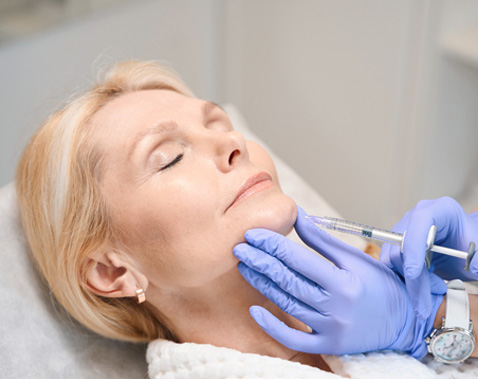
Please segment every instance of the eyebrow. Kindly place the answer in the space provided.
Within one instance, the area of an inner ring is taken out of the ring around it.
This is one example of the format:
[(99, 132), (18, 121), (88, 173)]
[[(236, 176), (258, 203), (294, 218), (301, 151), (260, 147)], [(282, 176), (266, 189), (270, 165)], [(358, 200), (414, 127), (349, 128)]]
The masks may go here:
[(139, 143), (147, 137), (152, 135), (161, 134), (175, 130), (177, 127), (177, 122), (170, 120), (166, 120), (152, 125), (134, 137), (134, 138), (131, 144), (131, 147), (128, 153), (128, 161), (136, 150)]
[[(128, 153), (128, 161), (134, 153), (136, 149), (138, 144), (145, 138), (149, 136), (159, 134), (163, 134), (175, 130), (178, 126), (176, 122), (172, 120), (165, 120), (152, 125), (140, 133), (136, 136), (134, 138), (131, 144), (131, 148)], [(215, 108), (224, 109), (216, 103), (210, 101), (206, 101), (202, 107), (202, 112), (203, 122), (205, 123), (212, 112)]]

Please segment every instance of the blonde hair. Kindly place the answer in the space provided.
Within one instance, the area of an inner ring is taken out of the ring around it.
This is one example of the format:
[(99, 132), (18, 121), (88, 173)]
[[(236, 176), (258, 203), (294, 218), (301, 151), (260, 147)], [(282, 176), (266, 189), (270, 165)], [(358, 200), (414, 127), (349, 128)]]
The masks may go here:
[(167, 329), (161, 315), (146, 304), (139, 305), (133, 298), (109, 299), (98, 297), (83, 287), (85, 276), (91, 262), (89, 258), (97, 252), (112, 247), (114, 239), (114, 232), (108, 209), (99, 187), (102, 168), (101, 154), (92, 141), (93, 126), (89, 119), (108, 102), (124, 93), (152, 89), (167, 89), (192, 97), (192, 93), (177, 75), (158, 63), (129, 61), (117, 65), (110, 70), (102, 81), (85, 94), (71, 101), (47, 119), (34, 135), (25, 149), (17, 169), (16, 178), (16, 188), (23, 225), (31, 250), (41, 272), (59, 303), (78, 321), (98, 334), (115, 339), (130, 341), (148, 341), (158, 338), (174, 339), (174, 335)]

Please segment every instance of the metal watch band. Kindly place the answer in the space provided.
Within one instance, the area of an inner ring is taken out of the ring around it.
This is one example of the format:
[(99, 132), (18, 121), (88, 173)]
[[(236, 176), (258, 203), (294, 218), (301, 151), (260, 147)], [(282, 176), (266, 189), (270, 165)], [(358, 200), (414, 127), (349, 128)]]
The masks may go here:
[(447, 328), (454, 328), (458, 327), (466, 330), (470, 329), (470, 316), (469, 299), (464, 284), (461, 280), (455, 279), (447, 283), (448, 288), (446, 296), (447, 300), (446, 307), (446, 315), (444, 327)]

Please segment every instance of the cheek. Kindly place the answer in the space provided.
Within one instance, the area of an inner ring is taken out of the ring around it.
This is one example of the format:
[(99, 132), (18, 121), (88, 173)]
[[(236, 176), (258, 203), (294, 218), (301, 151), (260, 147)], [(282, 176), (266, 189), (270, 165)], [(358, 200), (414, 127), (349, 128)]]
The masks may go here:
[[(209, 280), (222, 274), (237, 264), (232, 253), (233, 244), (229, 244), (227, 230), (222, 229), (217, 217), (218, 202), (217, 189), (214, 180), (208, 176), (202, 175), (194, 180), (182, 180), (169, 181), (160, 198), (145, 200), (140, 219), (136, 218), (135, 222), (140, 224), (145, 233), (141, 233), (142, 241), (134, 241), (147, 251), (141, 263), (149, 278), (160, 286), (175, 285), (189, 287), (198, 286)], [(184, 176), (189, 179), (193, 179), (194, 173)]]
[[(214, 181), (207, 177), (193, 178), (194, 174), (184, 175), (190, 180), (180, 179), (169, 183), (166, 191), (162, 191), (161, 197), (156, 203), (152, 201), (147, 213), (150, 219), (155, 221), (154, 226), (157, 230), (157, 237), (153, 234), (148, 237), (154, 239), (159, 237), (156, 241), (170, 251), (174, 250), (181, 255), (194, 255), (195, 246), (204, 244), (203, 240), (210, 240), (209, 236), (216, 227), (216, 212), (218, 205), (217, 189)], [(174, 259), (174, 255), (169, 258)]]
[(226, 233), (215, 225), (189, 224), (178, 227), (172, 234), (165, 237), (162, 243), (158, 241), (156, 248), (149, 250), (148, 255), (141, 263), (148, 279), (160, 287), (199, 287), (211, 281), (236, 267), (237, 261), (232, 253), (233, 245), (230, 240), (231, 235)]
[[(183, 177), (188, 179), (180, 179), (168, 185), (166, 190), (167, 194), (162, 194), (161, 208), (164, 209), (165, 215), (169, 220), (172, 227), (179, 227), (180, 225), (203, 224), (217, 207), (217, 189), (214, 180), (210, 179), (206, 176), (201, 177), (195, 173), (189, 173)], [(200, 177), (195, 178), (196, 175)]]

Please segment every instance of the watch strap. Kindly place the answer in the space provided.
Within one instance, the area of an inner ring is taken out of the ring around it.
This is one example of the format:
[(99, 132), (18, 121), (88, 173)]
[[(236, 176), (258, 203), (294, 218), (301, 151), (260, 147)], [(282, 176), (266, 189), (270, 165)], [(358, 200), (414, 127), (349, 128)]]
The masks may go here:
[(464, 284), (461, 280), (455, 279), (447, 283), (448, 288), (446, 298), (447, 298), (446, 309), (446, 316), (444, 326), (446, 328), (461, 328), (466, 330), (470, 330), (470, 311), (468, 295)]

